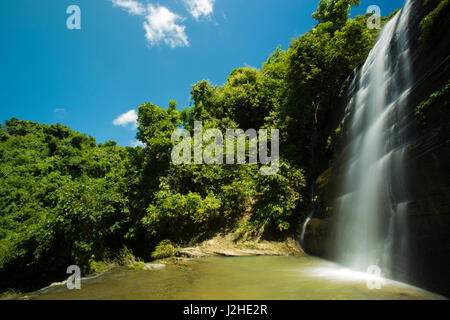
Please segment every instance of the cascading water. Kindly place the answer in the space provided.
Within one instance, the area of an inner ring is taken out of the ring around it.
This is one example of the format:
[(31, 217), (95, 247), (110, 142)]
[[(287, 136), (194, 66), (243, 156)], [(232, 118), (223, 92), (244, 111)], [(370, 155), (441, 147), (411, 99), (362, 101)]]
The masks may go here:
[(346, 109), (347, 117), (343, 124), (346, 137), (345, 157), (342, 174), (342, 184), (335, 208), (337, 212), (336, 234), (334, 252), (337, 261), (354, 269), (364, 271), (371, 265), (378, 265), (385, 276), (390, 276), (393, 268), (392, 261), (394, 249), (396, 254), (396, 263), (401, 259), (401, 264), (407, 264), (407, 231), (404, 210), (408, 197), (404, 182), (403, 161), (404, 146), (408, 122), (406, 118), (405, 107), (411, 85), (408, 33), (408, 22), (412, 4), (409, 0), (401, 11), (386, 24), (380, 34), (377, 42), (351, 86), (353, 90)]

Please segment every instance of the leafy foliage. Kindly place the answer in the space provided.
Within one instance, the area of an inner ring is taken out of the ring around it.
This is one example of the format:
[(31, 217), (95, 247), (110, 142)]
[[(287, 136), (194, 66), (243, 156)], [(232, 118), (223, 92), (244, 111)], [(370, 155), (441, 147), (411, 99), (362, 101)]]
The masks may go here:
[(60, 125), (45, 125), (14, 119), (5, 122), (5, 126), (1, 128), (0, 156), (0, 192), (1, 196), (0, 209), (0, 273), (18, 273), (14, 269), (26, 268), (26, 274), (37, 272), (48, 272), (74, 263), (88, 269), (88, 260), (93, 254), (103, 258), (121, 242), (121, 234), (129, 211), (126, 190), (125, 165), (128, 161), (128, 153), (125, 148), (119, 147), (112, 143), (97, 145), (94, 139), (72, 131), (68, 128)]
[(419, 123), (424, 124), (426, 123), (426, 114), (428, 110), (431, 106), (435, 104), (440, 103), (440, 107), (441, 111), (449, 113), (450, 108), (450, 104), (448, 98), (450, 91), (450, 81), (448, 81), (442, 88), (434, 92), (425, 100), (420, 103), (414, 110), (416, 118), (418, 119)]
[(178, 251), (178, 249), (168, 240), (163, 240), (156, 246), (155, 250), (151, 253), (152, 258), (157, 259), (161, 259), (171, 257), (175, 255)]
[(420, 23), (422, 33), (420, 39), (432, 45), (434, 39), (439, 39), (441, 34), (440, 30), (442, 27), (449, 9), (450, 1), (448, 0), (434, 0), (428, 1), (428, 0), (424, 2), (427, 4), (430, 2), (429, 4), (435, 8), (425, 16)]
[(169, 235), (177, 240), (193, 236), (197, 233), (207, 230), (209, 224), (219, 213), (220, 201), (212, 195), (203, 198), (197, 193), (190, 192), (185, 195), (177, 193), (172, 193), (168, 190), (160, 190), (156, 196), (155, 202), (148, 207), (147, 212), (147, 216), (143, 217), (142, 223), (147, 227), (150, 236), (164, 236)]

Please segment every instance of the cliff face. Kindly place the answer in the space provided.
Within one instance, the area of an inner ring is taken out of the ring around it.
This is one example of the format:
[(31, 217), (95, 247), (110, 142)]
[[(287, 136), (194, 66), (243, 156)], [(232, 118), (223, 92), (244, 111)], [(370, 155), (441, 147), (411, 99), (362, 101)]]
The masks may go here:
[[(396, 195), (396, 188), (407, 187), (409, 195), (408, 201), (402, 201), (402, 220), (407, 221), (394, 232), (392, 277), (443, 294), (450, 295), (450, 121), (448, 85), (450, 73), (450, 44), (448, 30), (450, 30), (450, 15), (448, 10), (443, 14), (433, 30), (433, 35), (426, 40), (420, 39), (422, 32), (420, 25), (421, 20), (436, 7), (437, 1), (432, 1), (425, 5), (422, 0), (415, 0), (412, 5), (409, 36), (412, 43), (410, 55), (412, 62), (412, 86), (407, 99), (407, 142), (404, 148), (403, 162), (406, 186), (392, 185), (392, 193)], [(336, 219), (333, 207), (342, 181), (343, 162), (346, 157), (347, 126), (345, 108), (347, 101), (343, 98), (342, 108), (329, 115), (330, 133), (338, 132), (333, 163), (330, 168), (322, 168), (323, 173), (317, 178), (315, 190), (320, 200), (314, 204), (314, 214), (306, 226), (303, 241), (303, 248), (310, 254), (332, 259), (334, 255), (331, 244), (334, 240)], [(348, 86), (353, 81), (348, 81), (346, 90), (348, 98), (358, 89)], [(406, 239), (400, 235), (407, 235), (407, 251), (400, 243)], [(358, 69), (351, 77), (359, 77)], [(394, 201), (394, 207), (401, 204)]]

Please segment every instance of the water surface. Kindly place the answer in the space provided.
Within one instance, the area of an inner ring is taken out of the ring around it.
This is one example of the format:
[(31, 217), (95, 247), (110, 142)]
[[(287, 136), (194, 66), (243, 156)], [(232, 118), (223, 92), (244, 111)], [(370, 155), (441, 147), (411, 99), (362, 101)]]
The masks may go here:
[(393, 281), (385, 280), (380, 289), (369, 289), (367, 285), (367, 275), (351, 271), (328, 261), (312, 257), (269, 257), (213, 257), (189, 260), (177, 265), (167, 265), (164, 269), (151, 271), (122, 269), (114, 271), (92, 279), (82, 280), (81, 290), (68, 290), (65, 285), (48, 289), (40, 293), (28, 294), (29, 299), (150, 299), (154, 300), (179, 299), (192, 299), (196, 300), (213, 299), (261, 299), (288, 300), (311, 299), (439, 299), (439, 296), (411, 286)]

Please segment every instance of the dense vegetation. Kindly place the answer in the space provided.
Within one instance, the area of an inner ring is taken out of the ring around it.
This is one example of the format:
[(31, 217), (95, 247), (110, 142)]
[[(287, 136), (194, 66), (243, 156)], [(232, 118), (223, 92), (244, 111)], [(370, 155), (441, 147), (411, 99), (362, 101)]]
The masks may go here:
[(449, 0), (424, 0), (424, 5), (430, 5), (433, 9), (424, 17), (420, 23), (420, 26), (422, 31), (421, 40), (424, 41), (430, 45), (432, 45), (434, 41), (439, 41), (442, 37), (446, 27), (442, 28), (445, 22), (445, 13), (449, 10), (450, 2)]
[[(125, 246), (143, 258), (168, 256), (176, 251), (176, 246), (204, 239), (219, 231), (235, 232), (238, 237), (286, 236), (294, 232), (308, 210), (311, 184), (330, 159), (330, 131), (325, 120), (327, 114), (338, 107), (342, 84), (352, 71), (364, 61), (375, 40), (377, 31), (366, 28), (367, 17), (361, 15), (349, 20), (348, 13), (351, 5), (359, 5), (359, 0), (321, 0), (313, 16), (318, 22), (316, 27), (292, 42), (287, 52), (278, 48), (259, 69), (244, 67), (233, 70), (223, 86), (216, 86), (204, 80), (192, 85), (192, 105), (179, 111), (174, 100), (165, 109), (146, 102), (138, 107), (138, 138), (146, 147), (121, 147), (112, 142), (97, 144), (95, 140), (61, 125), (44, 125), (13, 118), (0, 127), (0, 289), (11, 287), (30, 288), (63, 276), (68, 265), (77, 264), (87, 273), (100, 261), (113, 258)], [(182, 126), (193, 134), (194, 122), (198, 120), (203, 121), (203, 129), (218, 128), (224, 132), (226, 128), (276, 128), (280, 130), (280, 166), (277, 174), (270, 176), (259, 175), (259, 164), (245, 165), (174, 165), (171, 161), (172, 131)]]

